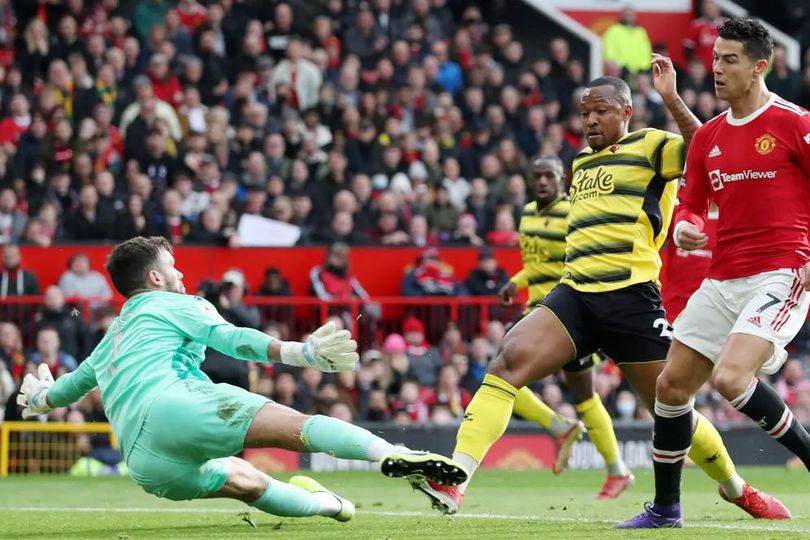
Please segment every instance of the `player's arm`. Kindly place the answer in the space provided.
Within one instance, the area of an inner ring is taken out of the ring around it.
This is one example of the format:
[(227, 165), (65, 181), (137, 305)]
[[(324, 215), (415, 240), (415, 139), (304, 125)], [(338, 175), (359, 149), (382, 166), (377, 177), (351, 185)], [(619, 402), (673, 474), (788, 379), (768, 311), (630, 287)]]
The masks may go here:
[(304, 342), (286, 341), (279, 341), (257, 330), (235, 326), (225, 321), (212, 305), (202, 298), (191, 296), (180, 296), (177, 308), (170, 310), (172, 324), (190, 340), (209, 346), (233, 358), (248, 361), (281, 363), (298, 367), (312, 367), (321, 371), (329, 372), (353, 370), (359, 358), (356, 351), (357, 345), (348, 330), (336, 331), (334, 323), (328, 323), (317, 330)]
[(661, 96), (664, 102), (677, 124), (686, 146), (688, 148), (695, 133), (702, 123), (689, 109), (676, 91), (676, 73), (670, 58), (656, 54), (652, 54), (653, 79), (654, 87)]
[(673, 239), (676, 245), (682, 249), (690, 251), (704, 247), (708, 242), (708, 237), (703, 231), (706, 223), (710, 201), (709, 184), (708, 174), (704, 166), (703, 159), (705, 152), (698, 132), (698, 139), (689, 149), (687, 153), (687, 163), (684, 178), (685, 183), (681, 188), (678, 195), (679, 201), (674, 220)]
[(74, 371), (64, 375), (55, 382), (48, 366), (43, 363), (38, 366), (37, 375), (28, 374), (24, 379), (17, 398), (17, 403), (24, 407), (22, 414), (25, 419), (47, 413), (58, 407), (64, 407), (79, 400), (96, 387), (97, 383), (91, 360), (87, 359)]
[[(796, 117), (793, 132), (794, 153), (798, 162), (806, 176), (810, 178), (810, 113), (806, 112)], [(808, 261), (802, 269), (800, 273), (803, 286), (806, 291), (810, 291), (810, 261)]]
[(527, 287), (529, 278), (527, 270), (523, 268), (509, 279), (499, 291), (497, 295), (501, 298), (501, 302), (508, 305), (512, 304), (513, 297), (517, 295), (518, 291)]

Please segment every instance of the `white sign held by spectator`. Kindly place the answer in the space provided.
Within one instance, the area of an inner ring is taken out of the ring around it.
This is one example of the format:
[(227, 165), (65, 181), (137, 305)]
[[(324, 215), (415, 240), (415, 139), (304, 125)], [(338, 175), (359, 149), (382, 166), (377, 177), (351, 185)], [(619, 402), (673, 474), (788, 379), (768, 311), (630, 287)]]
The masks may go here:
[(260, 216), (245, 214), (240, 219), (238, 226), (238, 233), (241, 246), (275, 247), (294, 246), (301, 236), (301, 231), (300, 227)]

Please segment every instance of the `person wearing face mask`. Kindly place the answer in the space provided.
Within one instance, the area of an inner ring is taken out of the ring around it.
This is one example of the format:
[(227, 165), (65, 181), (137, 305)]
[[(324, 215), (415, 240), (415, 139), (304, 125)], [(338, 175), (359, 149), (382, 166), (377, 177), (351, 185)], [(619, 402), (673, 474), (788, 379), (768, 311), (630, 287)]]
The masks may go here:
[(356, 297), (366, 300), (370, 297), (355, 276), (351, 273), (349, 265), (349, 246), (337, 241), (329, 247), (324, 264), (314, 267), (310, 272), (311, 292), (321, 300), (336, 300)]
[(621, 420), (632, 420), (634, 419), (637, 407), (635, 396), (630, 392), (622, 389), (616, 397), (616, 401), (615, 408)]

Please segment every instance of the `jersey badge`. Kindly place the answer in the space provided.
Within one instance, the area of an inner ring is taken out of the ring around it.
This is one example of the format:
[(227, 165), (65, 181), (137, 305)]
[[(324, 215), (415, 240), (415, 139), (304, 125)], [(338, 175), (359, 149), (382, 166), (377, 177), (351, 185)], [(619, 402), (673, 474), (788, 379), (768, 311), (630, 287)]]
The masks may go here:
[(770, 133), (765, 133), (756, 139), (755, 146), (757, 152), (763, 155), (769, 154), (774, 148), (776, 144), (776, 140)]
[(618, 153), (621, 149), (621, 146), (615, 144), (609, 147), (609, 151), (614, 154)]

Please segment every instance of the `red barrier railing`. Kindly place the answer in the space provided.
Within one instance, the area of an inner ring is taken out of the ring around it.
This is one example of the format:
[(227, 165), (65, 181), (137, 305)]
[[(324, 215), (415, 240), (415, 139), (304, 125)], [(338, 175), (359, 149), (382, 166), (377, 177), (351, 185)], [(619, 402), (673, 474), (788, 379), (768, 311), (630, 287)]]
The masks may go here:
[[(312, 297), (280, 297), (250, 296), (244, 298), (244, 304), (257, 307), (260, 313), (263, 329), (272, 324), (278, 325), (284, 339), (299, 339), (304, 334), (316, 328), (331, 316), (339, 317), (346, 327), (351, 329), (362, 350), (379, 345), (389, 333), (402, 333), (403, 321), (412, 316), (424, 325), (427, 341), (437, 344), (449, 326), (456, 326), (466, 340), (486, 331), (489, 322), (495, 320), (506, 324), (517, 319), (521, 310), (521, 305), (502, 306), (497, 297), (378, 297), (365, 301), (357, 298), (325, 301)], [(0, 298), (0, 321), (15, 323), (21, 330), (26, 346), (32, 346), (34, 327), (43, 309), (42, 295)], [(108, 306), (118, 311), (123, 304), (123, 298), (112, 299), (74, 298), (67, 301), (69, 308), (74, 310), (74, 316), (81, 317), (88, 323), (93, 324)]]

